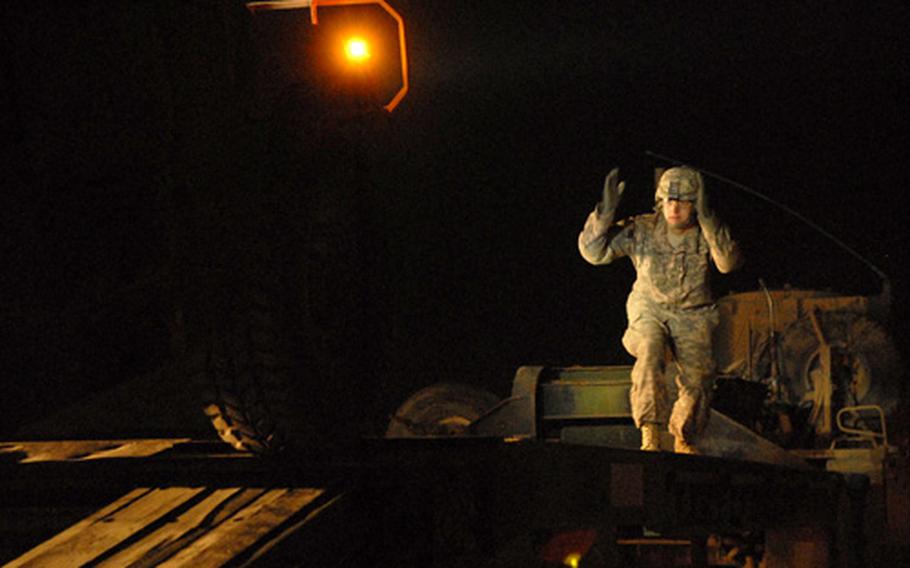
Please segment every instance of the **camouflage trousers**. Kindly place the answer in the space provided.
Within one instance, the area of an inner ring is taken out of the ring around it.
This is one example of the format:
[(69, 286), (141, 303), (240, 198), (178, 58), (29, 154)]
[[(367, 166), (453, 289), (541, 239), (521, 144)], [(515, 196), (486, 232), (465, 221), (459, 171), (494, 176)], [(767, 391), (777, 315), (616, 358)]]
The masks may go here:
[[(656, 304), (640, 293), (632, 292), (627, 303), (628, 327), (622, 339), (624, 347), (636, 360), (631, 373), (632, 381), (630, 399), (633, 418), (637, 427), (646, 422), (666, 424), (671, 434), (690, 443), (707, 425), (715, 368), (712, 347), (712, 332), (719, 322), (716, 306), (682, 309), (675, 309)], [(668, 378), (670, 374), (675, 378), (677, 397), (670, 410), (668, 392), (670, 385)], [(668, 362), (671, 373), (667, 373)]]

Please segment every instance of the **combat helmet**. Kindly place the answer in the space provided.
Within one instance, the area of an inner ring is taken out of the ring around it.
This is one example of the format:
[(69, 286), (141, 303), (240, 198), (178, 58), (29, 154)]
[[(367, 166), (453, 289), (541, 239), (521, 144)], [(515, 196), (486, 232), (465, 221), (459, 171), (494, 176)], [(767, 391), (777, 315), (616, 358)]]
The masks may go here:
[(666, 170), (660, 177), (655, 194), (655, 202), (659, 203), (666, 199), (672, 199), (695, 202), (698, 194), (698, 189), (702, 182), (700, 174), (696, 171), (690, 168), (684, 167), (673, 167)]

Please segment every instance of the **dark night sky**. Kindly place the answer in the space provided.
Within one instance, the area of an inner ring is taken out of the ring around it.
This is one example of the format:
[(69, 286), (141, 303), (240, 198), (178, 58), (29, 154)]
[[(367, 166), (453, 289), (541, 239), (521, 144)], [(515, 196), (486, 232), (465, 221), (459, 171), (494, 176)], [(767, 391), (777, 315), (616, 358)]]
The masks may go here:
[[(730, 177), (807, 216), (860, 252), (892, 278), (896, 290), (895, 322), (906, 320), (905, 229), (899, 217), (908, 201), (903, 190), (907, 119), (902, 104), (908, 86), (906, 25), (910, 12), (903, 2), (719, 3), (565, 2), (400, 0), (393, 3), (407, 21), (412, 90), (370, 147), (370, 190), (359, 198), (370, 227), (368, 301), (376, 306), (383, 379), (357, 386), (378, 413), (389, 412), (406, 393), (439, 380), (462, 380), (506, 395), (514, 368), (522, 364), (627, 363), (620, 345), (624, 299), (634, 275), (628, 263), (598, 270), (583, 263), (574, 246), (577, 232), (600, 192), (603, 175), (618, 165), (630, 183), (620, 213), (633, 214), (651, 208), (651, 170), (664, 164), (644, 154), (649, 149)], [(276, 95), (305, 72), (291, 46), (311, 29), (290, 12), (250, 18), (239, 3), (212, 1), (131, 6), (85, 1), (60, 10), (46, 5), (19, 6), (8, 20), (3, 68), (4, 175), (2, 309), (4, 410), (16, 408), (0, 429), (7, 432), (65, 402), (161, 366), (169, 354), (160, 278), (171, 224), (184, 222), (189, 208), (215, 207), (210, 188), (245, 183), (234, 174), (261, 134), (278, 130), (275, 107), (292, 104)], [(876, 293), (879, 286), (874, 274), (813, 231), (757, 198), (709, 179), (714, 202), (747, 249), (748, 263), (740, 273), (717, 280), (717, 292), (753, 290), (761, 276), (773, 287), (786, 284), (851, 293)], [(270, 155), (251, 172), (286, 180), (318, 171), (319, 145), (304, 165)], [(161, 199), (169, 182), (181, 187), (173, 200)], [(208, 232), (187, 247), (219, 239)]]

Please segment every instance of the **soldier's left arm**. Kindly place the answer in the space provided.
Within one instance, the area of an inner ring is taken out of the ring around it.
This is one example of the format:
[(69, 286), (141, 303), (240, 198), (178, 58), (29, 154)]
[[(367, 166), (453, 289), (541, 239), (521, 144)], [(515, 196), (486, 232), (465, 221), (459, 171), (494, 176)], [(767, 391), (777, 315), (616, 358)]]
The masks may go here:
[(732, 238), (729, 228), (710, 208), (703, 180), (699, 172), (697, 176), (697, 188), (696, 211), (697, 219), (703, 235), (709, 246), (711, 257), (720, 272), (725, 273), (731, 272), (740, 266), (742, 262), (742, 254), (736, 241)]
[(738, 244), (732, 237), (728, 226), (715, 216), (708, 218), (698, 218), (704, 236), (709, 246), (711, 257), (720, 272), (725, 273), (731, 272), (740, 266), (742, 262), (742, 255)]

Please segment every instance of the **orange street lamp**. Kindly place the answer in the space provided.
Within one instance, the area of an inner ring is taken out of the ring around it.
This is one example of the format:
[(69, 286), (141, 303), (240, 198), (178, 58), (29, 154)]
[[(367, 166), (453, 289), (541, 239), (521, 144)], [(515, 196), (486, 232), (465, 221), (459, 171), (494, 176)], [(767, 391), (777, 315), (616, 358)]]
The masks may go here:
[(344, 50), (346, 58), (353, 63), (363, 63), (370, 59), (371, 55), (369, 45), (366, 40), (358, 37), (353, 37), (346, 40)]
[[(406, 46), (404, 22), (400, 15), (384, 0), (264, 0), (248, 2), (246, 6), (251, 12), (310, 8), (310, 20), (313, 25), (318, 25), (318, 8), (322, 7), (376, 4), (397, 22), (400, 63), (401, 73), (401, 86), (391, 100), (383, 106), (389, 112), (393, 111), (404, 97), (409, 88)], [(371, 56), (368, 42), (364, 38), (349, 38), (345, 45), (345, 56), (353, 63), (365, 63)]]

